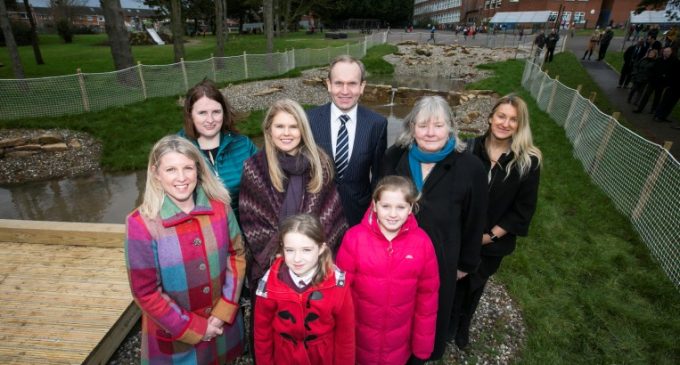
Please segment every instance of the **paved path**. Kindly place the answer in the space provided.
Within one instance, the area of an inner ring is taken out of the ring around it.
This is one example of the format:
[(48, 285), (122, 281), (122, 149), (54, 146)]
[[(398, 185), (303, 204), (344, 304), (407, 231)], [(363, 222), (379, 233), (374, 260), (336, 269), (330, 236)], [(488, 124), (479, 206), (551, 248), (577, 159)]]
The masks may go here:
[[(676, 159), (680, 160), (680, 129), (674, 129), (673, 126), (680, 126), (680, 121), (671, 118), (672, 123), (653, 122), (653, 115), (649, 113), (652, 101), (651, 97), (644, 112), (639, 114), (632, 113), (635, 107), (627, 103), (627, 95), (630, 90), (617, 88), (619, 76), (618, 70), (613, 69), (603, 61), (594, 61), (598, 57), (595, 51), (592, 57), (593, 61), (581, 61), (585, 69), (594, 81), (598, 84), (605, 96), (610, 102), (615, 111), (620, 111), (624, 118), (628, 121), (635, 132), (651, 141), (662, 145), (666, 141), (673, 142), (670, 152)], [(577, 36), (567, 40), (566, 51), (572, 51), (579, 59), (583, 56), (589, 37), (587, 36)], [(607, 51), (621, 51), (623, 37), (615, 37)], [(626, 47), (632, 43), (627, 42)]]

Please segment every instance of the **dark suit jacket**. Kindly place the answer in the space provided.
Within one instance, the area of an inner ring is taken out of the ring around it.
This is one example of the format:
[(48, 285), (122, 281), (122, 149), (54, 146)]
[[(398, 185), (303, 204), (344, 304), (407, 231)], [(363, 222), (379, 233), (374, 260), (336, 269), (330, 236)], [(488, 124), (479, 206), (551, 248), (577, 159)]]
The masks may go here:
[[(359, 105), (357, 111), (357, 124), (352, 153), (349, 163), (342, 180), (336, 179), (337, 188), (341, 198), (346, 218), (350, 227), (359, 223), (368, 207), (371, 199), (371, 188), (375, 185), (380, 169), (380, 165), (387, 145), (387, 118)], [(331, 104), (329, 103), (307, 111), (308, 116), (316, 143), (333, 159), (333, 149), (331, 136), (330, 117)]]

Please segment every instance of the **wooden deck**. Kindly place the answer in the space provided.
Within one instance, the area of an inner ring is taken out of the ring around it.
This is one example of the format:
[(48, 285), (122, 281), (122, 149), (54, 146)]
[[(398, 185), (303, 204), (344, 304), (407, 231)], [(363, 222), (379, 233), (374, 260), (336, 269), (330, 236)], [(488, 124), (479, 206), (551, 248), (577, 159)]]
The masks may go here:
[(127, 278), (123, 248), (124, 225), (0, 220), (0, 364), (96, 364), (105, 363), (139, 317), (139, 311), (132, 301)]

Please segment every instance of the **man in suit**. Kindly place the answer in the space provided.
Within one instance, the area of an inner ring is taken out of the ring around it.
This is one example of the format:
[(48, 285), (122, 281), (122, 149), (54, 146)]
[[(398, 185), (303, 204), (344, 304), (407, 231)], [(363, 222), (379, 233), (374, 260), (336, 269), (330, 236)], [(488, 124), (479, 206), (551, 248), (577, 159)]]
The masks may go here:
[(387, 139), (387, 118), (357, 104), (365, 88), (365, 68), (360, 61), (348, 55), (342, 55), (335, 58), (330, 66), (327, 83), (327, 87), (332, 102), (307, 111), (315, 141), (334, 160), (336, 169), (336, 183), (342, 202), (345, 215), (350, 227), (360, 222), (370, 203), (372, 186), (374, 186), (380, 169), (380, 164), (386, 149)]
[(643, 57), (644, 47), (644, 41), (640, 40), (633, 45), (632, 45), (625, 50), (624, 55), (624, 63), (621, 70), (618, 84), (617, 88), (626, 88), (630, 82), (633, 69), (633, 65)]

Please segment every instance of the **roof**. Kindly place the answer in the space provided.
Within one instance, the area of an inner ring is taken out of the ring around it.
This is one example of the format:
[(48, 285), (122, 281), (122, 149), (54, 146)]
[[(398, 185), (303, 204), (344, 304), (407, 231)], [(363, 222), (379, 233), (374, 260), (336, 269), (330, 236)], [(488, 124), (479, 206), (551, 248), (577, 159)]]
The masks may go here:
[(666, 10), (660, 10), (658, 11), (644, 11), (639, 14), (635, 14), (633, 10), (630, 13), (630, 23), (635, 24), (666, 24), (671, 23), (676, 24), (680, 24), (680, 20), (676, 19), (673, 20), (667, 15)]
[(519, 12), (497, 12), (489, 22), (492, 23), (543, 23), (549, 22), (548, 21), (551, 11), (521, 11)]

